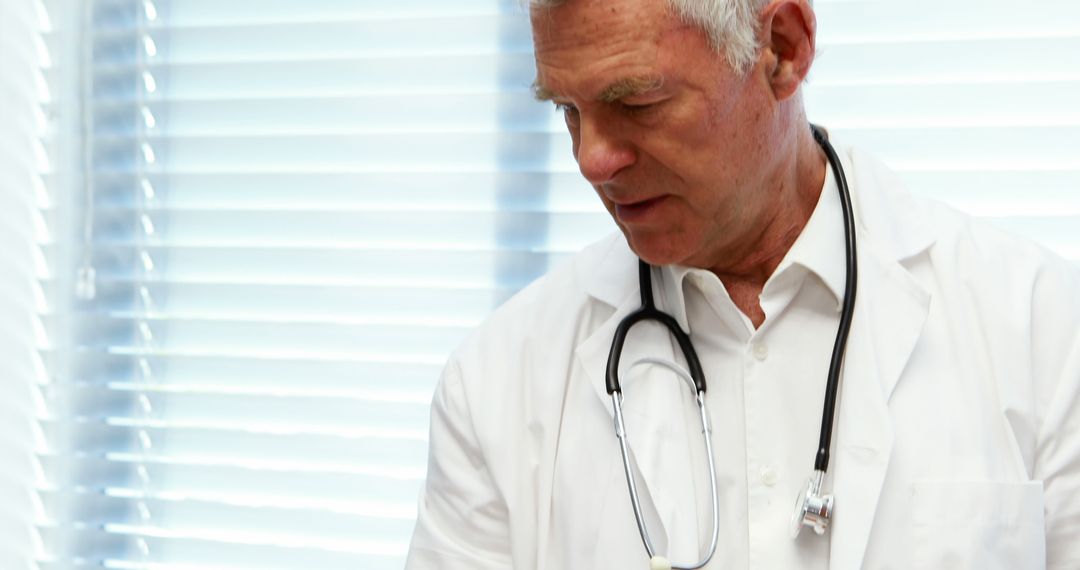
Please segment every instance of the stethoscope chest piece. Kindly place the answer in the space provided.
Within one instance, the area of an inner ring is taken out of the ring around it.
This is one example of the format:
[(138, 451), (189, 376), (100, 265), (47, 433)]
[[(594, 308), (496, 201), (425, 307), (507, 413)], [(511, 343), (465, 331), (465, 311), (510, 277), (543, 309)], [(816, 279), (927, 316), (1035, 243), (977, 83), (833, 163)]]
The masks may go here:
[(826, 531), (830, 522), (834, 506), (834, 498), (832, 494), (821, 495), (821, 489), (824, 472), (816, 471), (814, 475), (809, 479), (804, 490), (797, 498), (794, 511), (792, 515), (790, 532), (793, 539), (798, 537), (803, 527), (811, 527), (818, 536), (823, 535)]

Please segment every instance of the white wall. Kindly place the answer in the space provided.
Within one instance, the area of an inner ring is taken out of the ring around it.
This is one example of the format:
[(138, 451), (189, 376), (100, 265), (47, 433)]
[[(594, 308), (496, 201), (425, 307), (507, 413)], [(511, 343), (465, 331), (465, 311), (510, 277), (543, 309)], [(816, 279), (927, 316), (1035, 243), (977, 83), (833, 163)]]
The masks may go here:
[(34, 194), (37, 165), (35, 145), (40, 144), (39, 65), (36, 43), (38, 32), (35, 0), (0, 0), (0, 567), (4, 570), (26, 570), (37, 567), (35, 560), (37, 551), (35, 475), (35, 402), (41, 399), (35, 381), (39, 375), (35, 335), (37, 316), (35, 308), (36, 257), (40, 259), (35, 238), (35, 218), (37, 211)]

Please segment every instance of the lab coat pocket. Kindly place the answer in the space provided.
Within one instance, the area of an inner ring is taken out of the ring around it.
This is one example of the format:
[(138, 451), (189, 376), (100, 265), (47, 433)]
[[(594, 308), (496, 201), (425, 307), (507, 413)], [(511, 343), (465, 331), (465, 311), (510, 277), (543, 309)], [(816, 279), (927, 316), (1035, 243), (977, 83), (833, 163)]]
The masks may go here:
[(1037, 570), (1045, 568), (1045, 543), (1043, 489), (1041, 482), (921, 481), (912, 484), (912, 505), (914, 548), (914, 568), (925, 570), (997, 570)]

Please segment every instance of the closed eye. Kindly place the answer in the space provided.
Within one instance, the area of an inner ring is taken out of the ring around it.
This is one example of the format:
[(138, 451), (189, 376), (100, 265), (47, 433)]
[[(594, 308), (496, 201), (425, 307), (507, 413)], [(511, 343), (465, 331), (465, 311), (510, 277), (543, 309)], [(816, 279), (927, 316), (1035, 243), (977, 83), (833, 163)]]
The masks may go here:
[(638, 103), (629, 103), (624, 101), (619, 103), (620, 108), (626, 113), (633, 116), (644, 115), (656, 111), (660, 106), (663, 101), (659, 101)]

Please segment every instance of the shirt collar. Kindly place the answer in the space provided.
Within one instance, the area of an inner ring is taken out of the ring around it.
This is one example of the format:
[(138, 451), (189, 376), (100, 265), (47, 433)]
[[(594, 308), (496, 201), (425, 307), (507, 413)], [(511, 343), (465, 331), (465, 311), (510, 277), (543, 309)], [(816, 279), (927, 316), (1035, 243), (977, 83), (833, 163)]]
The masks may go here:
[[(843, 218), (837, 185), (831, 166), (826, 165), (826, 178), (817, 203), (805, 227), (767, 282), (763, 290), (763, 296), (768, 295), (770, 291), (798, 283), (799, 279), (809, 273), (816, 275), (836, 299), (837, 310), (841, 309), (845, 287), (846, 257), (844, 250), (844, 237)], [(657, 299), (662, 303), (661, 309), (673, 316), (683, 330), (690, 332), (684, 295), (687, 277), (694, 274), (711, 273), (706, 270), (675, 265), (662, 267), (659, 280), (654, 277), (654, 287), (658, 289)], [(726, 295), (726, 290), (719, 288), (722, 294)]]
[[(792, 266), (801, 266), (818, 277), (835, 297), (838, 311), (841, 307), (846, 285), (846, 259), (843, 215), (838, 186), (831, 165), (826, 165), (826, 178), (817, 204), (807, 224), (770, 279), (770, 282), (780, 277)], [(767, 281), (766, 290), (770, 287)]]

